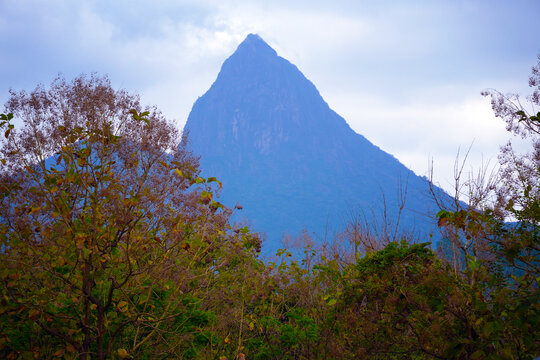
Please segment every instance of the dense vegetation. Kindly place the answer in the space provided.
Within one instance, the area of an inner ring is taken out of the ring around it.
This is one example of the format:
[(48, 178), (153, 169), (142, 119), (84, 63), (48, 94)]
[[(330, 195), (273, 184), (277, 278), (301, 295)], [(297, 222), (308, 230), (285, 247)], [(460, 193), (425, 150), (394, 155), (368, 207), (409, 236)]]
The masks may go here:
[[(484, 184), (477, 178), (468, 209), (457, 200), (454, 208), (440, 209), (439, 224), (447, 239), (435, 253), (427, 243), (383, 242), (358, 233), (346, 239), (353, 245), (348, 251), (335, 245), (315, 249), (307, 245), (301, 259), (292, 256), (286, 248), (278, 251), (278, 261), (265, 263), (259, 259), (260, 240), (246, 228), (235, 228), (230, 221), (231, 212), (213, 198), (222, 185), (216, 178), (200, 178), (197, 161), (172, 125), (155, 108), (142, 108), (137, 97), (112, 88), (107, 78), (81, 76), (70, 82), (57, 78), (48, 90), (38, 86), (32, 93), (13, 92), (0, 119), (4, 134), (1, 150), (0, 193), (0, 357), (8, 359), (54, 358), (86, 358), (287, 359), (344, 359), (531, 359), (540, 355), (539, 320), (538, 222), (540, 218), (540, 114), (530, 114), (510, 97), (490, 91), (496, 115), (507, 121), (509, 129), (531, 139), (532, 151), (519, 155), (508, 145), (502, 149), (500, 180)], [(535, 106), (540, 105), (540, 73), (537, 65), (529, 83), (534, 90), (529, 100)]]

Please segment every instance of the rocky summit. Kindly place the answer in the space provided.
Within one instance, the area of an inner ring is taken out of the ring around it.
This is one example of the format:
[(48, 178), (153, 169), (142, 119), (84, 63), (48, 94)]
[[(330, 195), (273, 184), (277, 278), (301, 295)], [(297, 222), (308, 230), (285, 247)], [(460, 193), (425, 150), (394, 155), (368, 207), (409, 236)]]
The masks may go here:
[(315, 241), (319, 243), (332, 237), (335, 231), (343, 230), (352, 215), (381, 236), (394, 236), (401, 202), (405, 201), (399, 220), (398, 230), (416, 234), (421, 241), (429, 241), (429, 234), (433, 234), (436, 240), (438, 232), (433, 214), (437, 211), (430, 196), (427, 180), (415, 174), (396, 159), (351, 129), (345, 120), (330, 108), (316, 88), (295, 65), (280, 56), (258, 35), (250, 34), (223, 64), (216, 80), (207, 92), (195, 102), (186, 125), (193, 151), (201, 156), (203, 175), (216, 177), (223, 182), (221, 201), (230, 208), (240, 203), (244, 209), (237, 211), (237, 220), (249, 222), (254, 230), (266, 233), (266, 240), (263, 244), (263, 253), (270, 254), (280, 247), (280, 240), (285, 233), (296, 237), (305, 228)]

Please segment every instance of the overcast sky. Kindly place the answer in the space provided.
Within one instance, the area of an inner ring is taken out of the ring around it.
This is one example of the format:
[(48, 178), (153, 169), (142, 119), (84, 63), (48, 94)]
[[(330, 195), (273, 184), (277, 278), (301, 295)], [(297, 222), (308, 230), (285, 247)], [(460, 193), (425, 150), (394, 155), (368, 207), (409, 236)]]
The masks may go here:
[(31, 90), (39, 83), (48, 84), (59, 72), (70, 78), (81, 73), (96, 72), (109, 75), (114, 85), (140, 94), (144, 102), (156, 105), (182, 128), (194, 102), (215, 80), (222, 63), (249, 33), (257, 33), (283, 57), (295, 64), (316, 86), (331, 108), (346, 119), (350, 126), (419, 174), (426, 176), (430, 159), (434, 160), (436, 179), (444, 188), (451, 187), (454, 160), (459, 148), (466, 149), (473, 142), (470, 165), (477, 168), (482, 160), (495, 162), (499, 146), (510, 138), (501, 121), (493, 117), (488, 100), (479, 96), (482, 89), (495, 88), (504, 92), (528, 93), (527, 79), (540, 51), (540, 31), (538, 24), (540, 0), (488, 1), (416, 1), (240, 0), (236, 1), (218, 0), (93, 1), (87, 0), (0, 0), (0, 102), (5, 103), (10, 88)]

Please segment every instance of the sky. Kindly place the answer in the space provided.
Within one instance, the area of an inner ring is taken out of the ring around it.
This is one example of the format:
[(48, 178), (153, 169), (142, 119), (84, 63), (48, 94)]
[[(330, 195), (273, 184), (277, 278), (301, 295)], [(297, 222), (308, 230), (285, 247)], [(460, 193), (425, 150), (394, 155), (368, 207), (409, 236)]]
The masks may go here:
[(494, 117), (488, 100), (480, 95), (481, 90), (492, 88), (505, 92), (529, 93), (527, 80), (540, 52), (540, 31), (538, 27), (540, 1), (460, 0), (445, 1), (283, 0), (157, 0), (151, 1), (125, 0), (105, 1), (77, 0), (0, 0), (0, 105), (9, 97), (8, 89), (31, 90), (39, 83), (47, 85), (60, 73), (69, 79), (81, 74), (95, 72), (109, 76), (114, 86), (140, 94), (144, 103), (158, 106), (167, 117), (183, 127), (195, 100), (207, 91), (215, 79), (223, 62), (249, 33), (257, 33), (282, 56), (294, 64), (312, 81), (331, 108), (344, 117), (351, 127), (420, 175), (429, 175), (429, 164), (433, 163), (435, 181), (448, 191), (452, 191), (455, 158), (470, 149), (466, 170), (477, 169), (484, 163), (496, 164), (499, 146), (507, 142), (510, 136), (501, 120)]

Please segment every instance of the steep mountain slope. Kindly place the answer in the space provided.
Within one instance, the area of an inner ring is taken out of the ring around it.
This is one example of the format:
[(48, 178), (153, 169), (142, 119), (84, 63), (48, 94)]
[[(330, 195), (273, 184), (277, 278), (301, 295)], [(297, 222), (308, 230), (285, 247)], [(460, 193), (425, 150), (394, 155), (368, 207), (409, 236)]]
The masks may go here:
[(390, 217), (397, 215), (398, 188), (407, 185), (407, 199), (401, 221), (402, 226), (424, 235), (436, 231), (433, 220), (425, 216), (433, 211), (427, 192), (428, 188), (425, 179), (417, 176), (392, 156), (372, 144), (363, 136), (354, 132), (342, 117), (330, 109), (315, 87), (293, 64), (282, 58), (258, 36), (250, 34), (238, 47), (234, 54), (225, 61), (215, 82), (207, 92), (195, 102), (186, 125), (194, 152), (201, 155), (202, 170), (206, 175), (220, 178), (224, 185), (222, 201), (232, 207), (238, 202), (244, 207), (240, 216), (249, 218), (255, 230), (266, 232), (268, 239), (264, 246), (265, 253), (273, 252), (279, 245), (279, 240), (284, 232), (295, 235), (305, 227), (320, 240), (329, 231), (341, 229), (344, 225), (344, 219), (352, 208), (359, 208), (369, 221), (381, 225), (384, 207), (383, 195), (386, 201), (386, 209)]

